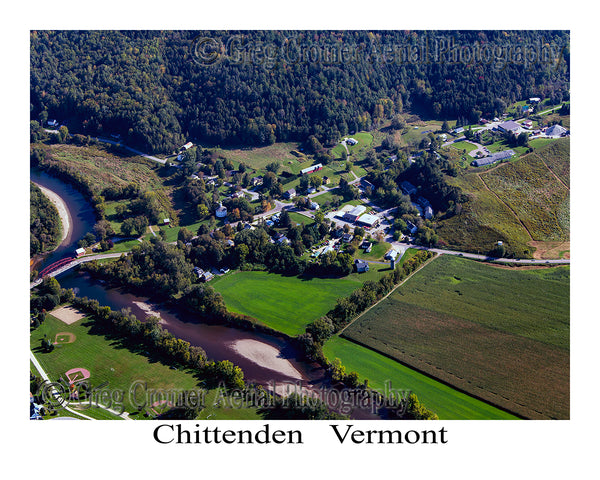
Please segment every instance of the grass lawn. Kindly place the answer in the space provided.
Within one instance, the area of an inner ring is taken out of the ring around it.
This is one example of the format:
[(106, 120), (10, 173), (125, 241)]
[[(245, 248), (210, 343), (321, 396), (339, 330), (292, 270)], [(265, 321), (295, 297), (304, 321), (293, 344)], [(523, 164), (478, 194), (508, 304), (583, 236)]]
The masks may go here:
[[(123, 401), (126, 411), (134, 413), (133, 418), (140, 419), (145, 418), (141, 413), (136, 415), (138, 407), (130, 403), (129, 392), (134, 382), (145, 382), (148, 389), (200, 391), (198, 379), (190, 369), (176, 370), (161, 362), (161, 358), (151, 354), (145, 354), (138, 344), (132, 345), (108, 332), (87, 317), (68, 325), (48, 314), (45, 322), (31, 333), (30, 343), (32, 351), (53, 382), (65, 376), (65, 372), (73, 368), (80, 367), (89, 370), (91, 374), (89, 382), (93, 387), (108, 381), (107, 390), (124, 392)], [(75, 336), (75, 342), (57, 346), (51, 353), (41, 353), (39, 346), (44, 335), (55, 340), (57, 333), (69, 332)], [(255, 409), (237, 410), (220, 410), (219, 418), (257, 418)], [(81, 412), (95, 418), (111, 418), (111, 414), (100, 409), (88, 409)], [(208, 407), (211, 391), (206, 396)], [(202, 412), (199, 417), (204, 418)]]
[(461, 152), (466, 149), (466, 153), (468, 153), (472, 151), (477, 149), (477, 146), (469, 142), (465, 141), (460, 141), (452, 144), (452, 146)]
[(500, 268), (461, 258), (442, 255), (417, 273), (388, 297), (359, 318), (344, 331), (345, 336), (473, 394), (530, 418), (569, 418), (569, 267), (538, 269)]
[(375, 261), (383, 261), (384, 256), (387, 251), (391, 249), (391, 244), (384, 242), (380, 242), (372, 241), (372, 248), (370, 253), (365, 253), (365, 250), (358, 248), (356, 254), (356, 258)]
[(291, 221), (299, 224), (308, 225), (314, 223), (314, 219), (308, 217), (302, 214), (295, 212), (289, 212), (289, 216)]
[(227, 276), (217, 278), (211, 282), (211, 286), (223, 295), (227, 308), (231, 311), (252, 316), (268, 326), (292, 336), (303, 333), (306, 325), (328, 312), (335, 304), (337, 298), (347, 296), (362, 285), (367, 278), (364, 273), (357, 277), (355, 273), (344, 278), (311, 278), (293, 277), (259, 271), (239, 271)]
[(323, 349), (326, 356), (330, 361), (340, 358), (347, 372), (356, 371), (362, 379), (367, 378), (371, 387), (384, 392), (386, 382), (391, 382), (391, 387), (400, 390), (411, 390), (427, 408), (433, 411), (442, 419), (510, 419), (515, 417), (486, 403), (469, 396), (409, 368), (381, 354), (343, 338), (336, 336), (326, 342)]

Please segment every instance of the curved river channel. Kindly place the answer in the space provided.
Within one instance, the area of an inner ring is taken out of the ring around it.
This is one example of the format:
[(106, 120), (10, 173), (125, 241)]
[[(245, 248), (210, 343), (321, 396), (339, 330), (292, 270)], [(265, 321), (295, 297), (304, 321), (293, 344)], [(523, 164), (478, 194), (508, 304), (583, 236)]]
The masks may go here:
[[(203, 348), (210, 360), (229, 360), (243, 369), (245, 380), (263, 385), (271, 391), (274, 385), (278, 392), (299, 391), (298, 385), (318, 393), (328, 386), (325, 370), (319, 365), (300, 360), (300, 352), (286, 339), (256, 332), (202, 322), (192, 314), (156, 303), (149, 297), (142, 297), (128, 292), (120, 288), (110, 288), (104, 281), (95, 279), (83, 272), (70, 270), (56, 277), (63, 288), (73, 288), (78, 296), (92, 298), (114, 310), (128, 308), (141, 320), (151, 314), (160, 317), (163, 327), (177, 337)], [(91, 231), (95, 221), (93, 207), (81, 194), (68, 184), (39, 170), (31, 169), (31, 180), (55, 193), (63, 199), (69, 211), (72, 227), (71, 233), (55, 251), (43, 258), (36, 268), (38, 270), (68, 255), (73, 255), (77, 242), (86, 232)], [(380, 418), (367, 411), (356, 410), (351, 414), (351, 418)]]

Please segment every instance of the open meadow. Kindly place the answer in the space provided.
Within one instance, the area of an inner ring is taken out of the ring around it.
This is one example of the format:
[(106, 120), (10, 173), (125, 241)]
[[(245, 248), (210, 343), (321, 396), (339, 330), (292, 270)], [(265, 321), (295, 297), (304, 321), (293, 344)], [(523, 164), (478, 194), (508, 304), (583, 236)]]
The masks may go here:
[(344, 336), (503, 408), (529, 418), (569, 418), (569, 267), (535, 269), (501, 268), (455, 257), (442, 255), (416, 274), (387, 298), (360, 317), (343, 332)]

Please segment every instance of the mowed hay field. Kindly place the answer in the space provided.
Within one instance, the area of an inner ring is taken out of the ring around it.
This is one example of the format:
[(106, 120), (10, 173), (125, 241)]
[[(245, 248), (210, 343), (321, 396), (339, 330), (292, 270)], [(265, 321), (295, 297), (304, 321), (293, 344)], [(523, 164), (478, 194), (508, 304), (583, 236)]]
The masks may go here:
[(251, 316), (268, 326), (292, 336), (303, 333), (307, 324), (324, 315), (335, 306), (337, 298), (347, 296), (362, 286), (363, 277), (353, 275), (343, 278), (308, 278), (288, 276), (260, 271), (241, 271), (213, 280), (210, 285), (222, 295), (229, 310)]
[(521, 416), (534, 419), (569, 418), (569, 267), (559, 267), (523, 270), (516, 268), (500, 268), (444, 254), (426, 266), (387, 298), (360, 317), (344, 331), (343, 336), (398, 360), (403, 363)]

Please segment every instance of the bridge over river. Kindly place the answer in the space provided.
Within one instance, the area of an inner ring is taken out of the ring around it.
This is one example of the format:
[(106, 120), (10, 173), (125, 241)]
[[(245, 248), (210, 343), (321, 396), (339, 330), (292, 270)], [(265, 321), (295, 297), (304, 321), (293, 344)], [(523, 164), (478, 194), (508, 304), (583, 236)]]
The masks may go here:
[(118, 252), (120, 253), (110, 253), (93, 255), (76, 258), (65, 258), (50, 265), (40, 272), (40, 278), (30, 284), (30, 290), (40, 284), (45, 276), (49, 276), (54, 277), (83, 263), (96, 260), (111, 258), (118, 258), (122, 255), (126, 255), (127, 253)]

